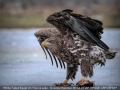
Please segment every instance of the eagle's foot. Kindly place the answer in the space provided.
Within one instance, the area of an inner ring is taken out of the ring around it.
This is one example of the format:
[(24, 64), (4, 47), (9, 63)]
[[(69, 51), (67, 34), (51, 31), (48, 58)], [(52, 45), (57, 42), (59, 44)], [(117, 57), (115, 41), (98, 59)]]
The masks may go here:
[(79, 87), (83, 87), (81, 86), (86, 87), (91, 87), (95, 86), (95, 85), (94, 81), (85, 80), (84, 82), (78, 82), (76, 85)]
[(86, 77), (82, 76), (81, 80), (76, 83), (76, 85), (80, 85), (84, 83), (85, 82), (86, 82), (85, 78)]
[(71, 86), (75, 84), (72, 83), (68, 83), (67, 84), (68, 80), (66, 80), (62, 83), (54, 84), (56, 86)]
[(71, 86), (75, 84), (71, 83), (56, 83), (53, 85), (58, 86)]

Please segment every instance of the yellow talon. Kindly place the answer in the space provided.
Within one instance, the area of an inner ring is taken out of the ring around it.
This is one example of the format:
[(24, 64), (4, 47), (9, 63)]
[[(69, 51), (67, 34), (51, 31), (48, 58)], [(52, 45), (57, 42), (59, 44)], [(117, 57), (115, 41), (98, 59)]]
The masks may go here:
[(59, 84), (60, 83), (54, 85), (58, 86), (69, 86), (74, 85), (72, 83), (68, 83), (68, 82), (67, 78), (64, 82)]

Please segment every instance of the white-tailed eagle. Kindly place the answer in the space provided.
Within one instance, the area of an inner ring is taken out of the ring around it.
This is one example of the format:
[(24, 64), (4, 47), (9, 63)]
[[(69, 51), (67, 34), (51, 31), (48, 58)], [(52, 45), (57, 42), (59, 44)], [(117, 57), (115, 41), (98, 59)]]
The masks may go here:
[(61, 69), (63, 65), (65, 69), (65, 63), (64, 65), (65, 61), (67, 65), (67, 72), (66, 79), (63, 83), (55, 85), (69, 85), (68, 82), (69, 79), (75, 79), (76, 73), (78, 70), (78, 66), (80, 65), (82, 77), (77, 83), (77, 85), (81, 85), (85, 83), (88, 80), (84, 79), (89, 76), (90, 77), (94, 76), (93, 75), (93, 66), (96, 64), (105, 65), (106, 59), (113, 59), (115, 56), (116, 52), (113, 52), (109, 51), (109, 47), (102, 41), (101, 40), (101, 35), (103, 32), (102, 22), (98, 20), (92, 19), (89, 17), (78, 14), (73, 13), (73, 11), (69, 9), (67, 9), (59, 12), (55, 12), (54, 14), (48, 16), (46, 20), (51, 24), (55, 26), (58, 29), (51, 29), (39, 30), (34, 33), (34, 34), (37, 38), (46, 55), (45, 49), (47, 51), (50, 56), (53, 65), (53, 58), (55, 61), (58, 68), (58, 61), (59, 62), (61, 67)]

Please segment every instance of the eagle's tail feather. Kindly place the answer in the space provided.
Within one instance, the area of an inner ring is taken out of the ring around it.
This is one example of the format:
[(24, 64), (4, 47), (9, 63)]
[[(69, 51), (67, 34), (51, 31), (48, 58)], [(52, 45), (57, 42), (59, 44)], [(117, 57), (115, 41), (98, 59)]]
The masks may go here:
[(116, 55), (117, 52), (114, 52), (109, 51), (105, 52), (105, 55), (107, 59), (113, 59)]

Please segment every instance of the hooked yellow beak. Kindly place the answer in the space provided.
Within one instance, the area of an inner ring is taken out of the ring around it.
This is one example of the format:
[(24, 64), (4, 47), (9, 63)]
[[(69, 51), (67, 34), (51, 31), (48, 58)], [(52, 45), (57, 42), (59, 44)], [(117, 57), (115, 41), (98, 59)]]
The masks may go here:
[(43, 41), (41, 44), (42, 48), (50, 44), (46, 41)]

